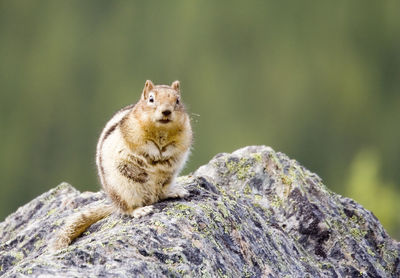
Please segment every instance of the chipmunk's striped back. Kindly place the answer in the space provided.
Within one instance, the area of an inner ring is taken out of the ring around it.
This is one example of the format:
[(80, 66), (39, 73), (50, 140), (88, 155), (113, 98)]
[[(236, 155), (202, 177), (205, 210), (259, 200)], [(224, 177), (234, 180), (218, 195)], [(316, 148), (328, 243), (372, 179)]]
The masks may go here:
[(107, 123), (105, 127), (103, 129), (101, 133), (97, 144), (96, 153), (96, 163), (98, 174), (99, 179), (102, 185), (104, 184), (104, 174), (102, 174), (104, 171), (102, 164), (102, 158), (101, 154), (102, 146), (107, 137), (115, 131), (118, 125), (124, 116), (126, 116), (129, 111), (135, 106), (133, 105), (129, 105), (117, 111)]

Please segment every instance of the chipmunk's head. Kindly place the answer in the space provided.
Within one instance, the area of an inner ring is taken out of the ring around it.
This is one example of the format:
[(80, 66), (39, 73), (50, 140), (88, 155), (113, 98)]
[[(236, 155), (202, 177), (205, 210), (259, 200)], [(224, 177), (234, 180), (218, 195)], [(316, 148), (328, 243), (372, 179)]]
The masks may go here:
[(186, 113), (181, 99), (180, 90), (180, 85), (179, 81), (172, 82), (171, 86), (163, 85), (154, 85), (151, 80), (147, 80), (144, 87), (141, 99), (141, 110), (140, 117), (142, 121), (151, 122), (158, 127), (166, 127), (180, 123), (184, 120)]

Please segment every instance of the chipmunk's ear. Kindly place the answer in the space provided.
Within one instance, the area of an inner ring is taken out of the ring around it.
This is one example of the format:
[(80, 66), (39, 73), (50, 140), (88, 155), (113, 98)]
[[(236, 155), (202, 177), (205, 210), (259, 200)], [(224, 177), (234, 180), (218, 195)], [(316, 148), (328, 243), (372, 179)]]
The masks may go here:
[(146, 80), (142, 95), (143, 99), (146, 99), (148, 94), (154, 87), (154, 85), (152, 81), (150, 80)]
[(174, 81), (171, 85), (172, 88), (178, 92), (180, 92), (180, 83), (177, 79), (176, 81)]

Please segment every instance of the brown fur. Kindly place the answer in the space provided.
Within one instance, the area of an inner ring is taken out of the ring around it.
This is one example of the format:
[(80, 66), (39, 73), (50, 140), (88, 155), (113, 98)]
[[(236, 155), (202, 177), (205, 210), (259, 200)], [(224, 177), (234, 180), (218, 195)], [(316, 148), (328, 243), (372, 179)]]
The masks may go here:
[(171, 86), (161, 85), (155, 86), (149, 79), (145, 84), (141, 98), (136, 105), (123, 108), (113, 116), (104, 129), (98, 142), (96, 160), (100, 180), (104, 190), (112, 202), (113, 206), (105, 205), (93, 208), (73, 216), (68, 220), (66, 226), (58, 235), (53, 245), (54, 249), (65, 247), (92, 224), (114, 211), (136, 217), (140, 217), (149, 213), (152, 209), (150, 205), (163, 199), (173, 197), (182, 197), (187, 195), (187, 191), (179, 185), (172, 183), (182, 167), (187, 157), (192, 141), (192, 134), (189, 117), (181, 100), (179, 81), (172, 82)]
[(125, 201), (121, 199), (120, 195), (117, 194), (114, 190), (108, 189), (107, 192), (112, 201), (119, 209), (123, 211), (127, 211), (129, 210), (129, 206), (128, 205)]
[(148, 173), (142, 168), (131, 162), (127, 161), (123, 162), (118, 165), (118, 168), (122, 175), (134, 181), (135, 182), (143, 184), (144, 183), (148, 181)]
[(72, 215), (71, 217), (67, 218), (66, 223), (53, 242), (51, 247), (54, 249), (58, 249), (63, 248), (69, 245), (72, 240), (73, 240), (83, 233), (89, 226), (107, 216), (113, 212), (114, 208), (109, 205), (103, 205), (87, 209), (85, 212), (78, 215)]

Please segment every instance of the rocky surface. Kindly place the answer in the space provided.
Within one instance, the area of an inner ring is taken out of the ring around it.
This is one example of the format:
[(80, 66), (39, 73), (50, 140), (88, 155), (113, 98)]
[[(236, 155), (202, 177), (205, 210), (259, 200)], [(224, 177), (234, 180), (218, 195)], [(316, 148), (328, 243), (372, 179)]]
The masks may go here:
[(241, 149), (231, 154), (219, 154), (191, 175), (182, 177), (177, 180), (190, 190), (191, 195), (185, 199), (168, 200), (156, 204), (154, 213), (140, 219), (135, 219), (113, 215), (93, 225), (67, 248), (56, 252), (49, 252), (47, 245), (63, 222), (66, 216), (104, 199), (104, 192), (81, 193), (68, 184), (64, 183), (38, 197), (19, 209), (0, 224), (0, 273), (7, 277), (31, 276), (84, 277), (269, 277), (400, 277), (399, 253), (400, 244), (390, 238), (374, 215), (352, 200), (330, 192), (318, 176), (308, 171), (297, 162), (264, 146), (254, 146)]

